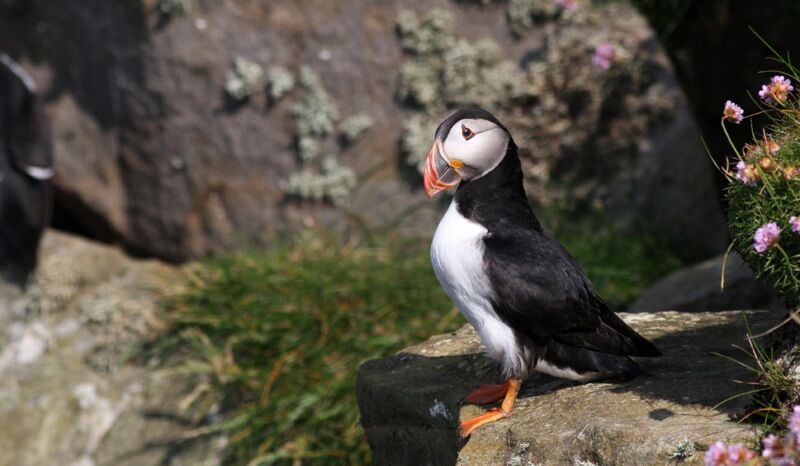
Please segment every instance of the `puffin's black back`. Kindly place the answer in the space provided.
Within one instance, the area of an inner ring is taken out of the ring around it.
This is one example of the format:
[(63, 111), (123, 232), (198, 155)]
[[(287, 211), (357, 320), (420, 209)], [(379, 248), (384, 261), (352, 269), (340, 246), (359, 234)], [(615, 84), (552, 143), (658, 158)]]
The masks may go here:
[[(494, 310), (503, 321), (540, 347), (546, 347), (556, 342), (572, 347), (619, 355), (659, 356), (660, 352), (654, 345), (639, 335), (610, 310), (572, 256), (548, 233), (544, 230), (530, 207), (523, 186), (523, 176), (515, 143), (511, 139), (504, 159), (494, 170), (475, 180), (462, 181), (455, 195), (458, 210), (463, 216), (484, 226), (489, 231), (484, 241), (485, 250), (484, 263), (495, 295)], [(492, 122), (499, 123), (490, 113)], [(459, 118), (471, 118), (459, 113)]]

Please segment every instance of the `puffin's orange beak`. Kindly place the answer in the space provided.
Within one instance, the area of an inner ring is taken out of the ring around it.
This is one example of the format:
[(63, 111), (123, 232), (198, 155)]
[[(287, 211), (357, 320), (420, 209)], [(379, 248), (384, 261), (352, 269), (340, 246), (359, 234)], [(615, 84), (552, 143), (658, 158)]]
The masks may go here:
[(429, 199), (439, 192), (450, 188), (457, 185), (462, 177), (455, 171), (456, 166), (463, 166), (456, 163), (450, 163), (442, 156), (441, 143), (437, 138), (427, 156), (424, 168), (424, 187)]

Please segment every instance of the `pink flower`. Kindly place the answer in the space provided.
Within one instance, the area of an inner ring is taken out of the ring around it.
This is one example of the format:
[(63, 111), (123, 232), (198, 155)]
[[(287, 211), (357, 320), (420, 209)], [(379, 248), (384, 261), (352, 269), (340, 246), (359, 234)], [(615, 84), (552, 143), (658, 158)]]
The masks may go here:
[(782, 455), (783, 441), (781, 438), (774, 434), (770, 434), (763, 439), (763, 444), (764, 448), (761, 455), (765, 458), (777, 458)]
[(736, 166), (737, 171), (736, 178), (746, 185), (755, 185), (759, 178), (759, 174), (754, 165), (748, 164), (740, 160)]
[(615, 47), (609, 43), (603, 43), (596, 47), (591, 60), (595, 67), (606, 70), (610, 68), (616, 57)]
[(709, 447), (705, 455), (705, 466), (723, 466), (727, 462), (728, 456), (728, 450), (725, 444), (721, 441), (717, 441)]
[(748, 449), (741, 444), (735, 444), (728, 447), (728, 463), (726, 464), (732, 465), (741, 464), (751, 459), (755, 458), (756, 453)]
[(780, 75), (773, 76), (769, 84), (763, 85), (759, 93), (759, 97), (765, 102), (769, 104), (781, 104), (785, 102), (790, 92), (794, 89), (790, 80), (785, 77)]
[(723, 112), (723, 119), (725, 120), (732, 121), (737, 124), (741, 122), (743, 118), (743, 109), (739, 106), (732, 102), (733, 101), (728, 100), (725, 104)]
[(578, 9), (578, 1), (576, 0), (555, 0), (557, 4), (558, 4), (562, 7), (567, 11), (574, 11)]
[(793, 411), (789, 419), (788, 423), (789, 431), (795, 435), (800, 434), (800, 405), (796, 405), (793, 407)]
[(790, 227), (792, 232), (796, 233), (800, 233), (800, 217), (796, 216), (790, 216), (789, 221)]
[[(758, 228), (754, 235), (754, 248), (759, 254), (764, 252), (772, 247), (778, 242), (781, 231), (780, 227), (774, 222), (770, 222)], [(794, 432), (800, 431), (800, 406), (796, 406), (794, 413), (790, 420), (790, 428)], [(791, 428), (794, 424), (795, 428)]]

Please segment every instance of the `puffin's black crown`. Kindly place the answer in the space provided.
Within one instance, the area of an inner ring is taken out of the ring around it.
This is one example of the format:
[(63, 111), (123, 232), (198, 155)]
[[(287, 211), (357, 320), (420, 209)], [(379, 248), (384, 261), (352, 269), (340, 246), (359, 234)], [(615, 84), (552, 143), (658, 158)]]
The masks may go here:
[(506, 132), (513, 143), (511, 135), (507, 128), (490, 112), (478, 106), (467, 106), (458, 109), (441, 123), (438, 127), (434, 136), (444, 140), (451, 129), (458, 121), (465, 119), (481, 119), (493, 122)]

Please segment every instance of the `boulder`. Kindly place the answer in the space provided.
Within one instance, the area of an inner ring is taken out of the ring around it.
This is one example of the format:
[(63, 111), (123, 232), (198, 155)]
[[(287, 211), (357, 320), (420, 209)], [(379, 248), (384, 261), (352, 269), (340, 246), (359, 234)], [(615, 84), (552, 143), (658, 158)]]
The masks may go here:
[(49, 230), (43, 238), (39, 266), (27, 291), (0, 283), (0, 451), (0, 466), (34, 466), (54, 464), (81, 466), (100, 464), (129, 465), (164, 465), (199, 464), (215, 458), (220, 446), (216, 440), (191, 442), (181, 436), (185, 431), (190, 413), (179, 410), (178, 403), (194, 390), (190, 379), (126, 362), (133, 350), (160, 328), (160, 303), (163, 296), (181, 286), (182, 274), (176, 269), (155, 261), (130, 260), (120, 250)]
[[(645, 20), (625, 2), (584, 2), (574, 11), (547, 0), (488, 2), (397, 0), (385, 1), (307, 0), (296, 2), (151, 0), (66, 2), (38, 0), (0, 2), (0, 44), (30, 69), (48, 98), (47, 112), (53, 122), (56, 172), (55, 223), (58, 227), (120, 245), (135, 254), (179, 261), (245, 245), (268, 243), (277, 232), (311, 226), (398, 226), (405, 232), (430, 232), (443, 205), (426, 201), (413, 163), (426, 153), (433, 127), (451, 107), (472, 101), (486, 105), (511, 127), (520, 144), (532, 197), (540, 204), (563, 202), (600, 209), (622, 225), (651, 224), (688, 257), (705, 258), (724, 249), (726, 232), (699, 134), (667, 60)], [(608, 69), (592, 64), (592, 53), (606, 42), (616, 51)], [(423, 35), (398, 40), (398, 21), (427, 26), (400, 30)]]
[(478, 429), (463, 443), (456, 438), (459, 421), (478, 414), (486, 408), (461, 405), (460, 400), (479, 384), (500, 382), (497, 365), (484, 355), (475, 331), (468, 325), (455, 333), (437, 336), (390, 357), (363, 363), (358, 372), (358, 399), (362, 422), (377, 464), (386, 465), (540, 465), (664, 465), (683, 460), (684, 464), (703, 464), (703, 450), (716, 440), (748, 442), (754, 440), (755, 428), (730, 421), (726, 411), (737, 403), (718, 404), (731, 397), (748, 390), (748, 386), (733, 381), (750, 379), (746, 370), (715, 353), (738, 358), (746, 357), (732, 346), (745, 343), (745, 315), (757, 329), (765, 328), (773, 321), (765, 311), (748, 312), (620, 314), (630, 325), (654, 342), (665, 355), (660, 358), (639, 361), (652, 374), (623, 383), (596, 383), (580, 384), (536, 374), (525, 383), (512, 416)]
[[(676, 271), (652, 285), (629, 307), (628, 312), (647, 312), (669, 310), (702, 312), (709, 311), (745, 309), (743, 308), (785, 310), (785, 303), (768, 284), (756, 279), (750, 268), (737, 253), (730, 253), (726, 261), (724, 254)], [(723, 261), (725, 264), (724, 288), (721, 290)]]

